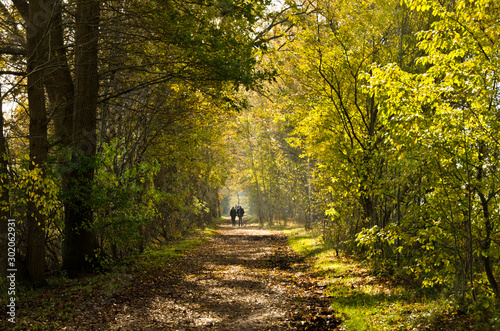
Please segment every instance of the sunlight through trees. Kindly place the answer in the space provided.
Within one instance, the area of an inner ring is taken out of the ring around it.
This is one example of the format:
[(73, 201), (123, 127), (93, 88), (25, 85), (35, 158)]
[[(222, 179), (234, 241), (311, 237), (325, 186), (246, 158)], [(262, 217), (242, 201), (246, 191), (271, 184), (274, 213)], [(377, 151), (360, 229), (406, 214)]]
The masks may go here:
[[(493, 315), (500, 298), (498, 262), (500, 258), (499, 95), (500, 7), (497, 0), (371, 0), (367, 1), (291, 0), (102, 1), (18, 0), (0, 3), (1, 99), (4, 105), (0, 141), (0, 249), (7, 250), (7, 219), (16, 219), (16, 245), (20, 277), (35, 288), (45, 285), (48, 275), (80, 277), (171, 241), (218, 218), (241, 192), (246, 208), (260, 225), (300, 225), (319, 234), (324, 244), (344, 254), (369, 260), (375, 272), (388, 277), (411, 280), (421, 288), (441, 293), (465, 310), (483, 308)], [(6, 263), (2, 254), (0, 274), (6, 276)]]

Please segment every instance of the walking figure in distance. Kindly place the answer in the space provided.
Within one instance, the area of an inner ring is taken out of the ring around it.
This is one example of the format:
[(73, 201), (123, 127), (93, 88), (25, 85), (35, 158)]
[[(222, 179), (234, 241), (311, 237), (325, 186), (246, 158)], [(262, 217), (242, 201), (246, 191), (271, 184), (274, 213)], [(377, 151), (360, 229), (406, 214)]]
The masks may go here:
[(239, 226), (242, 226), (242, 221), (244, 213), (244, 211), (243, 207), (239, 206), (237, 214), (238, 214), (239, 224)]
[(236, 217), (237, 213), (234, 207), (233, 206), (230, 212), (231, 219), (232, 223), (232, 226), (235, 227), (236, 223)]

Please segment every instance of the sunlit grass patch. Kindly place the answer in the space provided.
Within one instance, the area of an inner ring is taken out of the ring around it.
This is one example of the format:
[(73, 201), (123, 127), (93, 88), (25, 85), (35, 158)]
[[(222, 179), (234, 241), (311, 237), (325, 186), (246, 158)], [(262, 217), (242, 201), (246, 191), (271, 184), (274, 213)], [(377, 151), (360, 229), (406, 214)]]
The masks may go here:
[(308, 233), (304, 232), (303, 228), (298, 227), (294, 227), (283, 230), (283, 232), (289, 236), (288, 243), (293, 250), (297, 252), (306, 257), (315, 257), (319, 255), (323, 250), (323, 246), (319, 239), (312, 235)]
[(452, 320), (455, 308), (450, 301), (440, 296), (437, 292), (429, 291), (429, 293), (422, 291), (403, 281), (397, 282), (388, 278), (381, 277), (374, 274), (367, 263), (337, 254), (335, 250), (327, 248), (316, 234), (299, 228), (291, 228), (283, 230), (289, 237), (289, 244), (291, 248), (310, 260), (316, 272), (324, 281), (328, 288), (327, 294), (331, 299), (331, 305), (337, 317), (342, 320), (339, 330), (429, 330), (446, 329), (446, 325), (454, 325), (449, 330), (466, 330), (469, 324), (467, 320), (463, 322), (447, 324), (447, 320)]
[(161, 269), (167, 264), (183, 256), (188, 250), (193, 249), (204, 243), (212, 236), (216, 235), (215, 224), (202, 229), (195, 230), (190, 234), (185, 237), (180, 239), (165, 246), (163, 245), (159, 247), (148, 247), (136, 260), (135, 270), (140, 269), (151, 271)]

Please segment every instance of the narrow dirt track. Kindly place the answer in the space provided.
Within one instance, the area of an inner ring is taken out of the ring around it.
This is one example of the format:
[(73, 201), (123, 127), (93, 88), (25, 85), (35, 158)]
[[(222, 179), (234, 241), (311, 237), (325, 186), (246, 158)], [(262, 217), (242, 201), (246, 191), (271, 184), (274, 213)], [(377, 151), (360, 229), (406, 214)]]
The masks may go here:
[(192, 251), (173, 266), (182, 272), (176, 279), (158, 277), (153, 292), (142, 297), (132, 297), (120, 296), (122, 302), (114, 303), (118, 308), (112, 321), (102, 326), (106, 329), (121, 330), (284, 330), (296, 329), (323, 330), (334, 329), (337, 323), (329, 309), (327, 299), (323, 294), (324, 288), (317, 279), (308, 274), (307, 267), (303, 259), (288, 248), (285, 236), (279, 232), (266, 230), (255, 226), (246, 226), (233, 228), (230, 224), (224, 224), (218, 228), (219, 235), (206, 244)]

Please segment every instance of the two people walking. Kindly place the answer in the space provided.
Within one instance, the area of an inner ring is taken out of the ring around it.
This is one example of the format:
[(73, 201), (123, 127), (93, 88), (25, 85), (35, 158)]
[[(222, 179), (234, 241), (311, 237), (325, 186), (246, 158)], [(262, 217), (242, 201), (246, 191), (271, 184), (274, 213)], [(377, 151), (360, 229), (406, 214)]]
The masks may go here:
[(242, 222), (243, 216), (245, 211), (244, 211), (243, 207), (239, 206), (236, 206), (236, 208), (234, 207), (233, 206), (230, 212), (230, 214), (233, 228), (236, 224), (236, 216), (238, 216), (238, 222), (239, 226), (242, 226)]

